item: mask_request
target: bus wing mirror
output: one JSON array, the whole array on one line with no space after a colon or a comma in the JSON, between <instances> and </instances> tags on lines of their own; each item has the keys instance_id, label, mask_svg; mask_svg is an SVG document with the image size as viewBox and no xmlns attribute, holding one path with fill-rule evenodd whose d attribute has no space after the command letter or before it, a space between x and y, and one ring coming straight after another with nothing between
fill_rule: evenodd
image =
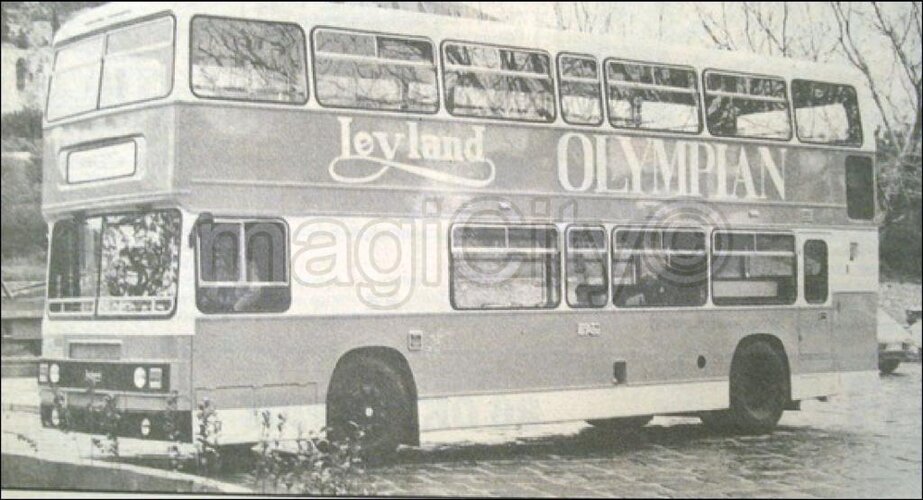
<instances>
[{"instance_id":1,"label":"bus wing mirror","mask_svg":"<svg viewBox=\"0 0 923 500\"><path fill-rule=\"evenodd\" d=\"M188 241L188 246L194 249L198 231L201 225L207 224L211 224L215 221L213 215L209 212L202 212L197 218L189 234Z\"/></svg>"}]
</instances>

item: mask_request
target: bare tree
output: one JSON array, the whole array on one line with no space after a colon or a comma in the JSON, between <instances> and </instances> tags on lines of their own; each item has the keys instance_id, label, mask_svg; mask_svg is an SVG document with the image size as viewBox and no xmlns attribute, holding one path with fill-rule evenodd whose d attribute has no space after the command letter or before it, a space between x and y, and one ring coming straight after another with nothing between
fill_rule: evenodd
<instances>
[{"instance_id":1,"label":"bare tree","mask_svg":"<svg viewBox=\"0 0 923 500\"><path fill-rule=\"evenodd\" d=\"M696 4L696 11L708 40L716 47L727 50L743 50L768 55L803 58L817 61L829 58L835 44L831 37L829 24L815 22L820 18L817 5L809 3L788 3L743 2L730 4L722 3L716 7L705 4Z\"/></svg>"},{"instance_id":2,"label":"bare tree","mask_svg":"<svg viewBox=\"0 0 923 500\"><path fill-rule=\"evenodd\" d=\"M886 221L901 217L897 210L911 203L919 204L921 193L921 77L921 12L920 3L905 4L905 12L896 12L879 4L857 5L832 2L830 6L837 28L837 42L848 63L860 71L864 76L873 100L881 116L883 138L879 142L879 159L882 182L880 186L881 203L886 212ZM887 82L873 72L870 62L883 56L879 48L862 38L862 31L885 41L884 46L889 48L892 69Z\"/></svg>"}]
</instances>

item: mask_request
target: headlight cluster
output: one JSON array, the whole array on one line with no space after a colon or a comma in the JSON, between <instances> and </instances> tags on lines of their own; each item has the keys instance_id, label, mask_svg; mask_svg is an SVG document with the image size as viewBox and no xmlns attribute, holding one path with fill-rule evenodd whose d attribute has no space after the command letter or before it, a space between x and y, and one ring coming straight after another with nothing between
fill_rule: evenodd
<instances>
[{"instance_id":1,"label":"headlight cluster","mask_svg":"<svg viewBox=\"0 0 923 500\"><path fill-rule=\"evenodd\" d=\"M39 368L38 381L43 384L48 383L56 384L60 382L60 366L56 363L40 363Z\"/></svg>"},{"instance_id":2,"label":"headlight cluster","mask_svg":"<svg viewBox=\"0 0 923 500\"><path fill-rule=\"evenodd\" d=\"M154 367L146 368L142 366L135 367L133 374L133 381L136 388L141 389L147 388L152 389L162 389L163 385L163 369L160 367Z\"/></svg>"}]
</instances>

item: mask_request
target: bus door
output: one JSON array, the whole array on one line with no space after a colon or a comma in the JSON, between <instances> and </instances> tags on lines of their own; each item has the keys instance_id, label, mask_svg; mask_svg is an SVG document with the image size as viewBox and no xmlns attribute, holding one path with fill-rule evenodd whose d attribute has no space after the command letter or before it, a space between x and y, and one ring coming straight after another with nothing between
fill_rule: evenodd
<instances>
[{"instance_id":1,"label":"bus door","mask_svg":"<svg viewBox=\"0 0 923 500\"><path fill-rule=\"evenodd\" d=\"M799 309L799 359L805 372L830 371L834 369L831 333L832 333L833 310L829 287L829 256L827 235L813 234L799 235L799 280L802 284L802 305Z\"/></svg>"}]
</instances>

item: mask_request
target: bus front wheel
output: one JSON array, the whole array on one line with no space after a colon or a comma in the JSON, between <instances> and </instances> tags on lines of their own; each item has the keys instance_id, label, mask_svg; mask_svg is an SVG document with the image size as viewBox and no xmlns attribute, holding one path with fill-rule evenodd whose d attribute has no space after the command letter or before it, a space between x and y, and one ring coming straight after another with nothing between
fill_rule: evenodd
<instances>
[{"instance_id":1,"label":"bus front wheel","mask_svg":"<svg viewBox=\"0 0 923 500\"><path fill-rule=\"evenodd\" d=\"M787 398L787 369L784 361L777 351L765 342L754 342L740 348L732 364L730 379L730 406L728 410L703 413L700 417L705 425L716 430L736 432L746 434L762 434L771 432L776 426L783 413Z\"/></svg>"},{"instance_id":2,"label":"bus front wheel","mask_svg":"<svg viewBox=\"0 0 923 500\"><path fill-rule=\"evenodd\" d=\"M360 358L349 361L345 366L338 368L331 382L327 405L327 422L334 441L348 438L357 439L361 455L368 460L385 458L395 451L412 418L410 393L405 386L399 372L386 362L375 358Z\"/></svg>"}]
</instances>

